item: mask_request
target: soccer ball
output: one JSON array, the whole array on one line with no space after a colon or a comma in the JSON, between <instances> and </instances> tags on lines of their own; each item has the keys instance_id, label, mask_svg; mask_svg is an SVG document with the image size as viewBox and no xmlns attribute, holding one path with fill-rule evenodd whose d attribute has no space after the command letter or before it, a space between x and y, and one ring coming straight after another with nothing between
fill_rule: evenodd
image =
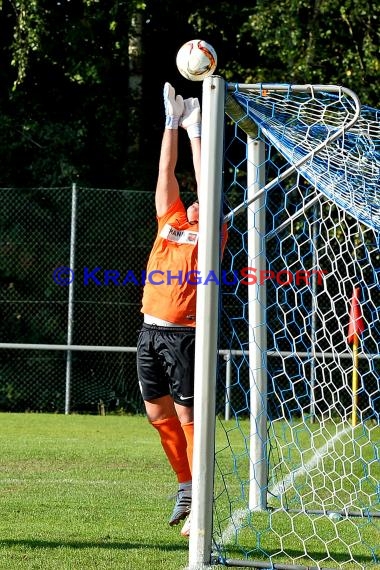
<instances>
[{"instance_id":1,"label":"soccer ball","mask_svg":"<svg viewBox=\"0 0 380 570\"><path fill-rule=\"evenodd\" d=\"M192 81L201 81L213 74L217 65L217 55L213 47L203 40L196 39L186 42L178 51L176 59L176 64L179 71L183 77Z\"/></svg>"}]
</instances>

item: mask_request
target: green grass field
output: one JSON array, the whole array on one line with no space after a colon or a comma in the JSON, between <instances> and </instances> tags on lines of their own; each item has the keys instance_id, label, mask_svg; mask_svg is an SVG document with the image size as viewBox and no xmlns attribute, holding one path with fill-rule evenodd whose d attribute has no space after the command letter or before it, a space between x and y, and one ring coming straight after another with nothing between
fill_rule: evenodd
<instances>
[{"instance_id":1,"label":"green grass field","mask_svg":"<svg viewBox=\"0 0 380 570\"><path fill-rule=\"evenodd\" d=\"M246 420L221 422L217 431L215 490L214 508L220 529L219 534L215 539L222 547L224 557L228 560L233 559L268 562L269 557L273 564L298 564L306 567L319 565L324 568L341 568L351 570L380 568L380 519L375 516L342 516L339 521L330 519L323 511L340 513L346 508L353 513L360 513L362 509L375 515L380 515L379 494L380 470L379 452L380 427L371 422L361 424L352 430L351 424L331 421L310 424L294 417L291 421L277 420L268 426L272 450L269 454L267 511L248 510L249 480L248 450L250 439L250 423Z\"/></svg>"},{"instance_id":2,"label":"green grass field","mask_svg":"<svg viewBox=\"0 0 380 570\"><path fill-rule=\"evenodd\" d=\"M0 568L9 570L24 569L59 570L108 569L178 570L186 566L188 561L188 541L180 536L180 527L171 528L167 523L173 504L169 497L176 491L176 482L160 449L156 434L144 417L19 414L0 414L1 459L0 468L1 515L0 520Z\"/></svg>"},{"instance_id":3,"label":"green grass field","mask_svg":"<svg viewBox=\"0 0 380 570\"><path fill-rule=\"evenodd\" d=\"M0 414L1 459L0 470L1 513L0 522L0 570L35 569L81 570L85 569L182 570L188 565L188 542L180 536L180 527L171 528L167 523L173 504L171 497L176 491L176 481L161 450L157 434L142 416L111 416L22 414ZM254 558L265 560L264 551L273 552L277 547L268 532L268 515L260 514L250 521L251 530L242 528L239 538L246 552L252 547ZM293 554L297 564L310 564L310 560L300 556L302 547L289 531L290 521L279 513L273 515L271 523L278 528L279 541ZM330 540L333 529L331 522L319 523L320 540L309 538L312 553L324 552L324 540ZM238 450L244 447L240 431L235 429L232 420L228 440ZM230 492L236 492L232 509L239 510L239 481L234 480L229 486ZM225 432L217 429L217 447L224 446ZM380 530L376 522L377 537L367 537L379 550ZM299 536L308 529L299 517ZM231 552L233 558L238 558L239 549L234 547L232 539ZM259 534L262 543L258 552L256 539ZM229 469L230 457L221 460ZM363 555L363 561L369 561L368 555ZM230 523L226 517L225 528ZM312 537L313 533L310 529L307 534Z\"/></svg>"}]
</instances>

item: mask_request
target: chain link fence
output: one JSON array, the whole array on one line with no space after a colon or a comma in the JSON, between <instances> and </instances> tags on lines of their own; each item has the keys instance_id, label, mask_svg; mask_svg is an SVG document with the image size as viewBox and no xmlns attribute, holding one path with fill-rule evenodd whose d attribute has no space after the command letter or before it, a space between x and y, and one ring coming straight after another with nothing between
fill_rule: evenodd
<instances>
[{"instance_id":1,"label":"chain link fence","mask_svg":"<svg viewBox=\"0 0 380 570\"><path fill-rule=\"evenodd\" d=\"M135 348L142 317L140 309L145 267L157 228L153 193L145 191L85 188L73 186L57 188L1 188L0 236L0 411L82 412L93 413L115 410L138 414L144 411L137 380ZM244 395L226 390L225 378L229 376L230 362L227 349L221 356L221 377L218 383L217 405L219 413L224 409L226 392L231 399L227 405L239 406L244 404ZM224 263L228 269L230 251L239 252L244 226L240 231L231 231ZM366 381L373 408L378 409L378 382L371 376ZM236 304L236 297L231 286L227 286L223 304ZM374 257L364 265L372 270L378 266L378 247L374 247ZM276 305L278 292L268 287L269 302ZM228 324L221 320L221 330L228 336ZM191 203L193 194L188 192L184 194L185 203ZM276 366L279 352L271 356L271 366ZM276 326L276 317L268 313L269 322ZM320 294L320 304L328 307L328 301ZM248 333L244 326L240 339ZM368 284L372 273L363 278ZM243 255L240 266L247 264ZM269 255L275 260L276 250ZM330 283L330 295L335 292ZM342 308L343 319L348 319ZM371 354L375 347L369 346Z\"/></svg>"},{"instance_id":2,"label":"chain link fence","mask_svg":"<svg viewBox=\"0 0 380 570\"><path fill-rule=\"evenodd\" d=\"M14 345L0 349L0 411L79 411L96 412L100 409L122 408L129 413L143 410L136 377L134 349L141 320L140 306L142 291L142 275L156 230L154 196L149 192L84 188L74 186L65 188L1 189L2 210L0 216L1 237L0 256L0 342ZM68 344L93 350L54 350L54 345L63 348ZM31 348L14 348L27 343ZM115 348L109 351L101 350L106 346Z\"/></svg>"}]
</instances>

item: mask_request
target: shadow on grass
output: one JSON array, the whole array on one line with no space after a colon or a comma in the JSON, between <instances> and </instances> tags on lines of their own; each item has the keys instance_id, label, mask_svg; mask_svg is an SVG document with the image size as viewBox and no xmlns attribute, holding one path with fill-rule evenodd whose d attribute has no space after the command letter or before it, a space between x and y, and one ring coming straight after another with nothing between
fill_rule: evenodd
<instances>
[{"instance_id":1,"label":"shadow on grass","mask_svg":"<svg viewBox=\"0 0 380 570\"><path fill-rule=\"evenodd\" d=\"M0 540L0 548L9 547L22 546L31 549L63 548L76 549L99 548L118 550L123 550L138 549L142 548L147 549L151 548L166 551L177 551L179 550L188 551L188 542L179 542L174 544L162 543L157 542L157 543L148 544L147 542L142 543L122 542L114 542L110 539L105 538L98 541L92 541L86 542L82 541L49 541L30 539L31 540L11 539Z\"/></svg>"}]
</instances>

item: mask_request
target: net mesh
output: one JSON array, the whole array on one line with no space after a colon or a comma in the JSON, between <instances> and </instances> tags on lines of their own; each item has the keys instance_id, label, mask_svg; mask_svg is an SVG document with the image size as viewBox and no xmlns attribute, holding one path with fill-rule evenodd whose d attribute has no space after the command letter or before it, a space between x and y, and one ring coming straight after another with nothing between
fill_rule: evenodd
<instances>
[{"instance_id":1,"label":"net mesh","mask_svg":"<svg viewBox=\"0 0 380 570\"><path fill-rule=\"evenodd\" d=\"M295 93L289 88L279 92L235 88L226 109L230 118L226 125L225 174L225 219L229 221L229 239L223 261L224 276L220 333L220 346L228 350L224 359L220 358L214 501L214 543L219 562L232 566L285 567L291 566L358 569L377 567L380 561L380 466L378 454L380 439L379 416L380 408L379 245L378 199L379 163L378 111L364 107L357 122L346 132L341 128L355 116L353 100L339 93L317 92ZM354 344L348 340L353 291L360 290L360 326ZM246 135L264 147L263 160L253 163ZM265 192L258 191L253 200L249 187L258 183L263 170ZM254 252L249 245L252 233L258 234ZM330 140L340 128L342 137ZM324 140L326 147L313 154ZM308 160L292 169L308 155Z\"/></svg>"},{"instance_id":2,"label":"net mesh","mask_svg":"<svg viewBox=\"0 0 380 570\"><path fill-rule=\"evenodd\" d=\"M263 88L260 94L235 92L231 95L244 111L245 115L255 122L270 142L277 148L290 164L296 164L302 161L320 145L329 142L325 146L298 167L298 171L323 194L358 219L376 230L380 230L380 198L378 189L380 184L380 111L369 107L363 107L360 116L353 126L345 134L331 141L353 117L355 113L354 101L343 92L338 95L330 93L318 92L314 93L312 86L309 93L271 93Z\"/></svg>"}]
</instances>

